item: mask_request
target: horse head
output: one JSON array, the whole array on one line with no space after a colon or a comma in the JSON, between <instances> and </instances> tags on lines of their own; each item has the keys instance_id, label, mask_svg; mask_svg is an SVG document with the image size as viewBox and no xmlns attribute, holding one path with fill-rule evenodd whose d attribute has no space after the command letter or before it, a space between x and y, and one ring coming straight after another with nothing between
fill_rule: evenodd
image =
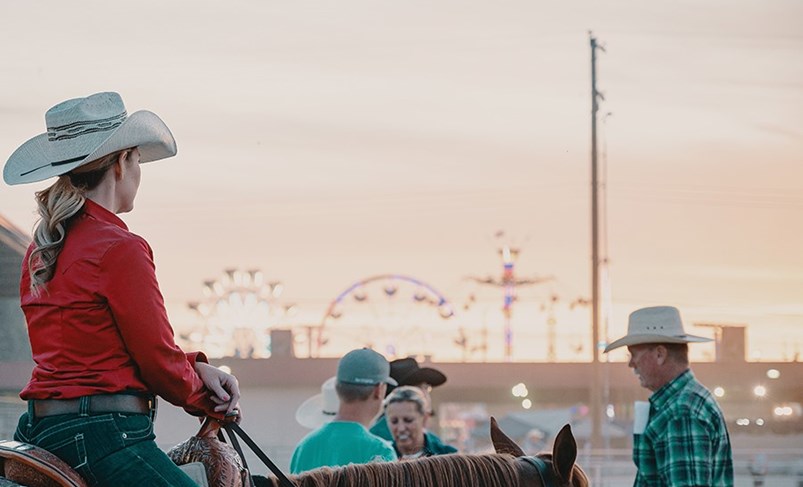
<instances>
[{"instance_id":1,"label":"horse head","mask_svg":"<svg viewBox=\"0 0 803 487\"><path fill-rule=\"evenodd\" d=\"M522 475L533 480L531 485L535 485L536 480L545 487L587 487L589 482L585 472L575 463L577 454L577 445L568 423L561 429L556 438L551 453L543 453L533 457L527 456L521 448L499 428L496 420L492 416L490 424L490 431L492 442L497 453L509 454L518 458Z\"/></svg>"}]
</instances>

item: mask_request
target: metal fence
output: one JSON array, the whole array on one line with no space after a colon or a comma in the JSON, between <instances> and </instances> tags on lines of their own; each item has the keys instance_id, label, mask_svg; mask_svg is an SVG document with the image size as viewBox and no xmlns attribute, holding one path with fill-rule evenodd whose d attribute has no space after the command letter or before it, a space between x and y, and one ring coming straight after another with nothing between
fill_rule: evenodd
<instances>
[{"instance_id":1,"label":"metal fence","mask_svg":"<svg viewBox=\"0 0 803 487\"><path fill-rule=\"evenodd\" d=\"M735 487L761 486L768 487L803 487L803 444L800 448L790 449L734 450ZM578 462L587 473L593 487L619 487L632 485L636 470L632 460L631 450L614 449L592 454L578 452Z\"/></svg>"}]
</instances>

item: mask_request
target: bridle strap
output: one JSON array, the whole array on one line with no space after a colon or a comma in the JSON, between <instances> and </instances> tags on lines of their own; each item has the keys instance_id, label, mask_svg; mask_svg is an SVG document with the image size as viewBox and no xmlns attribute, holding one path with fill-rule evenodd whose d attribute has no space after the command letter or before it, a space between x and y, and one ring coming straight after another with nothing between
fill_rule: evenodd
<instances>
[{"instance_id":1,"label":"bridle strap","mask_svg":"<svg viewBox=\"0 0 803 487\"><path fill-rule=\"evenodd\" d=\"M553 478L550 465L542 458L533 456L527 456L521 458L535 467L542 485L545 487L556 487Z\"/></svg>"},{"instance_id":2,"label":"bridle strap","mask_svg":"<svg viewBox=\"0 0 803 487\"><path fill-rule=\"evenodd\" d=\"M245 456L240 446L236 436L230 429L226 428L225 430L231 444L239 456L242 462L244 469L249 472L248 479L250 485L246 487L255 487L255 484L250 472ZM219 440L224 441L222 433L218 430Z\"/></svg>"},{"instance_id":3,"label":"bridle strap","mask_svg":"<svg viewBox=\"0 0 803 487\"><path fill-rule=\"evenodd\" d=\"M244 467L247 468L245 457L235 436L239 436L270 470L277 478L281 487L295 487L295 484L286 477L283 473L245 432L236 422L229 422L221 425L222 428L226 430L232 445L240 456L243 462Z\"/></svg>"}]
</instances>

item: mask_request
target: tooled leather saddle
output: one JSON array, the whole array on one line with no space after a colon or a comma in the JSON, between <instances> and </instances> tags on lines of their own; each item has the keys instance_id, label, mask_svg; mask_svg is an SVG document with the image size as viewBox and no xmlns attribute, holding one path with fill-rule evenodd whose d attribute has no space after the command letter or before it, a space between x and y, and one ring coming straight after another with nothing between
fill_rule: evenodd
<instances>
[{"instance_id":1,"label":"tooled leather saddle","mask_svg":"<svg viewBox=\"0 0 803 487\"><path fill-rule=\"evenodd\" d=\"M48 487L87 487L87 483L66 462L44 449L28 444L15 441L8 441L2 440L0 444L0 476L10 481L27 486Z\"/></svg>"},{"instance_id":2,"label":"tooled leather saddle","mask_svg":"<svg viewBox=\"0 0 803 487\"><path fill-rule=\"evenodd\" d=\"M0 440L0 486L13 485L22 485L30 487L87 487L87 483L77 472L61 459L48 451L33 445L14 441ZM189 463L180 467L201 487L209 487L204 466L200 463ZM7 480L10 484L3 482Z\"/></svg>"}]
</instances>

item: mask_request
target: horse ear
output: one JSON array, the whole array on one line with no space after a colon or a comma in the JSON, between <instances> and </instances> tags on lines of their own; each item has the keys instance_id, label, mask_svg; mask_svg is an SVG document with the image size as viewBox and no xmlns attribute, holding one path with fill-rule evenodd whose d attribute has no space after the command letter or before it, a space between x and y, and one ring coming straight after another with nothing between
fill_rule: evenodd
<instances>
[{"instance_id":1,"label":"horse ear","mask_svg":"<svg viewBox=\"0 0 803 487\"><path fill-rule=\"evenodd\" d=\"M566 424L559 432L554 443L552 455L554 472L559 480L561 484L567 484L571 482L573 469L576 460L577 452L577 447L575 439L572 434L570 425Z\"/></svg>"},{"instance_id":2,"label":"horse ear","mask_svg":"<svg viewBox=\"0 0 803 487\"><path fill-rule=\"evenodd\" d=\"M490 436L496 452L510 454L516 457L520 457L525 455L522 449L500 429L494 417L490 417Z\"/></svg>"}]
</instances>

